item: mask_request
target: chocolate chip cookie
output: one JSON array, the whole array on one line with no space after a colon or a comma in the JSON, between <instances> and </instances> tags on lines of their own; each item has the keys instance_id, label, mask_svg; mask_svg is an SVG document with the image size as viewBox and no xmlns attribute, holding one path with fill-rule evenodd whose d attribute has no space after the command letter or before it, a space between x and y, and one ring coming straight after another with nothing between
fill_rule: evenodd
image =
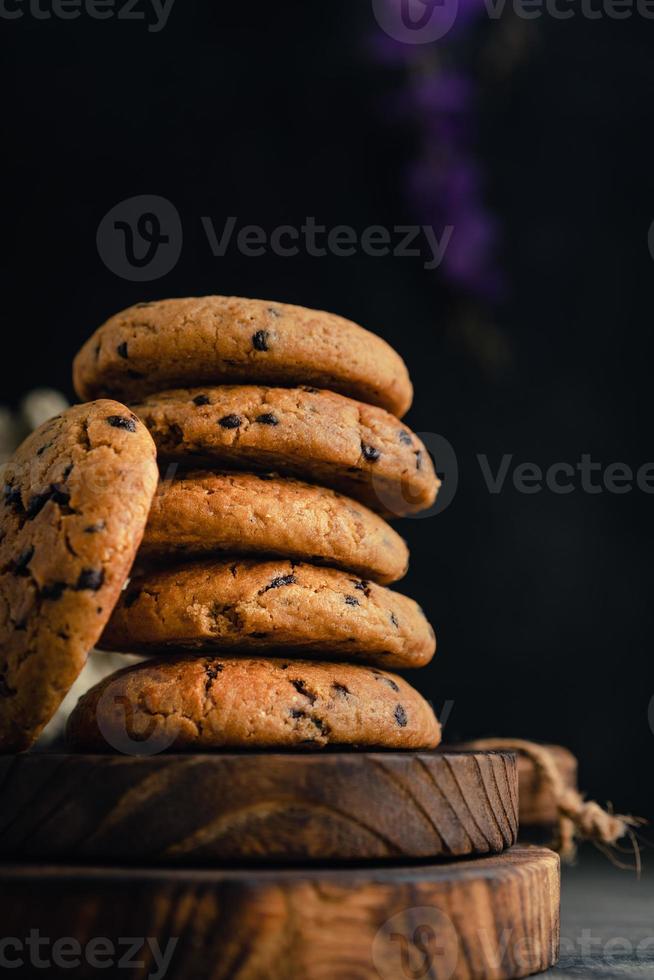
<instances>
[{"instance_id":1,"label":"chocolate chip cookie","mask_svg":"<svg viewBox=\"0 0 654 980\"><path fill-rule=\"evenodd\" d=\"M314 564L326 564L384 584L400 579L406 573L409 555L405 542L383 519L362 505L331 490L272 474L201 472L188 472L178 479L162 481L152 506L139 558L151 563L229 553L234 555L267 557L280 556Z\"/></svg>"},{"instance_id":2,"label":"chocolate chip cookie","mask_svg":"<svg viewBox=\"0 0 654 980\"><path fill-rule=\"evenodd\" d=\"M212 388L180 389L152 395L133 408L149 428L163 460L212 466L217 464L238 468L274 470L335 489L386 515L399 516L414 513L432 506L440 484L425 446L409 429L388 412L324 390L300 388L291 389L254 386L223 386Z\"/></svg>"},{"instance_id":3,"label":"chocolate chip cookie","mask_svg":"<svg viewBox=\"0 0 654 980\"><path fill-rule=\"evenodd\" d=\"M83 667L89 651L99 637L123 587L141 539L158 477L155 447L144 425L121 404L105 400L75 407L41 426L22 444L5 468L3 498L0 504L0 752L20 751L31 745L55 711Z\"/></svg>"},{"instance_id":4,"label":"chocolate chip cookie","mask_svg":"<svg viewBox=\"0 0 654 980\"><path fill-rule=\"evenodd\" d=\"M306 747L313 750L330 744L400 749L432 749L440 743L440 726L430 706L405 680L387 672L358 666L277 659L229 659L203 656L198 658L180 657L141 664L125 669L99 683L80 699L68 722L68 738L73 747L91 752L130 744L147 752L149 741L157 748L181 749Z\"/></svg>"},{"instance_id":5,"label":"chocolate chip cookie","mask_svg":"<svg viewBox=\"0 0 654 980\"><path fill-rule=\"evenodd\" d=\"M74 364L74 386L82 399L107 395L133 401L150 392L189 385L247 382L287 385L308 384L328 388L384 408L401 418L412 402L412 388L406 366L397 353L379 337L340 316L275 302L209 295L202 298L174 299L136 305L112 317L94 333L78 354Z\"/></svg>"},{"instance_id":6,"label":"chocolate chip cookie","mask_svg":"<svg viewBox=\"0 0 654 980\"><path fill-rule=\"evenodd\" d=\"M156 653L165 649L262 651L279 649L292 650L294 655L362 661L400 668L421 667L431 660L436 647L434 633L419 607L412 599L370 582L337 570L281 561L206 561L138 576L123 593L99 643L100 648L118 651Z\"/></svg>"}]
</instances>

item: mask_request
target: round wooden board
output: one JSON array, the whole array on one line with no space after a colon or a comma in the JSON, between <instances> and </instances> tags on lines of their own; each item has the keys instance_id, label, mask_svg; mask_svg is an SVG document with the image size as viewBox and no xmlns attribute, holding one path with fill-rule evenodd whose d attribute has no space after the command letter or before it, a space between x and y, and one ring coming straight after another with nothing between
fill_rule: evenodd
<instances>
[{"instance_id":1,"label":"round wooden board","mask_svg":"<svg viewBox=\"0 0 654 980\"><path fill-rule=\"evenodd\" d=\"M404 858L431 860L445 857L499 853L517 840L518 804L516 760L511 752L427 752L222 753L199 755L160 755L151 757L30 754L0 758L0 859L153 864L157 865L264 864L397 860Z\"/></svg>"},{"instance_id":2,"label":"round wooden board","mask_svg":"<svg viewBox=\"0 0 654 980\"><path fill-rule=\"evenodd\" d=\"M130 952L127 937L134 937L131 958L144 961L143 969L109 972L134 978L155 975L154 949L167 961L166 980L368 980L420 980L498 980L521 977L550 968L557 960L559 937L559 860L553 852L538 848L516 847L502 855L430 866L329 870L194 871L0 866L0 911L4 936L27 937L32 929L50 941L37 952L51 963L47 976L96 977L100 972L88 962L89 942L103 936L102 960L107 966ZM57 968L53 942L70 937L80 942L79 968ZM29 976L30 950L24 946L5 951L10 959L22 957L27 971L12 970L13 976Z\"/></svg>"}]
</instances>

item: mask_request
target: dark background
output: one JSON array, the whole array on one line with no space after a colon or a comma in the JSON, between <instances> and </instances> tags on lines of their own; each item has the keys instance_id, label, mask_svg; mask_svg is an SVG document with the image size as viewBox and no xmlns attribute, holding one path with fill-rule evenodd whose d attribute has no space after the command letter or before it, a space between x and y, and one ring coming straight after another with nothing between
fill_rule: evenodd
<instances>
[{"instance_id":1,"label":"dark background","mask_svg":"<svg viewBox=\"0 0 654 980\"><path fill-rule=\"evenodd\" d=\"M530 27L529 42L509 73L480 74L475 151L485 175L486 200L501 225L506 298L500 306L473 302L441 275L408 258L248 258L232 247L222 260L212 257L198 219L209 214L219 227L229 214L269 229L313 215L324 224L391 225L421 219L406 193L404 174L420 141L413 121L389 110L405 81L404 68L378 61L368 42L377 29L367 0L233 4L178 0L165 30L152 35L141 22L0 20L3 38L2 279L4 334L1 400L13 405L35 385L59 386L71 396L70 362L79 345L106 316L138 300L216 292L284 300L337 311L381 334L402 352L412 372L417 398L407 421L416 430L440 433L453 443L461 472L458 494L444 514L400 524L412 550L412 569L401 587L425 607L437 630L441 647L431 667L410 678L439 708L453 699L447 739L495 734L561 742L580 755L584 789L622 811L654 815L649 704L652 695L652 544L654 497L635 489L625 494L519 494L510 483L497 496L488 493L475 454L486 453L494 470L505 452L517 462L577 462L583 452L602 464L623 461L635 467L654 459L651 435L652 272L647 236L654 214L652 21L541 21ZM99 220L120 200L139 194L160 194L175 203L184 224L184 250L176 269L155 283L131 284L107 270L94 244ZM487 24L452 52L474 76L495 25Z\"/></svg>"}]
</instances>

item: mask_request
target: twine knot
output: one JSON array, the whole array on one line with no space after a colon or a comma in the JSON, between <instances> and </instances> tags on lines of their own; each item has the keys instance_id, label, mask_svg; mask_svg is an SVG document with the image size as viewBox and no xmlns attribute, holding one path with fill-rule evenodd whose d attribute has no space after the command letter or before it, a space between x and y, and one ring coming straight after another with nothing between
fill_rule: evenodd
<instances>
[{"instance_id":1,"label":"twine knot","mask_svg":"<svg viewBox=\"0 0 654 980\"><path fill-rule=\"evenodd\" d=\"M631 828L643 825L647 821L631 816L614 814L593 801L588 801L575 789L566 786L556 764L553 754L545 747L529 741L518 739L496 738L477 740L469 744L471 748L479 750L502 750L519 752L531 761L538 776L553 798L559 814L557 839L553 846L560 853L563 860L572 861L576 854L576 838L592 841L621 867L630 867L614 860L608 848L616 848L619 840L628 835L632 840L636 861L636 870L640 871L640 857L637 840Z\"/></svg>"}]
</instances>

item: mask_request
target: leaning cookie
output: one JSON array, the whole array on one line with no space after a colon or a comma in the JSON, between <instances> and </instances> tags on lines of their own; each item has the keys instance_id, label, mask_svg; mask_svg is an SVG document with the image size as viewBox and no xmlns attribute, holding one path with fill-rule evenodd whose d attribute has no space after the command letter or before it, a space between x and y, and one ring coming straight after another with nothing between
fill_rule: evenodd
<instances>
[{"instance_id":1,"label":"leaning cookie","mask_svg":"<svg viewBox=\"0 0 654 980\"><path fill-rule=\"evenodd\" d=\"M282 649L313 658L351 659L398 668L418 668L431 661L436 645L434 634L419 606L408 597L338 570L282 561L229 561L201 562L152 573L133 580L121 599L99 643L100 648L117 651L155 653L168 649L261 651Z\"/></svg>"},{"instance_id":2,"label":"leaning cookie","mask_svg":"<svg viewBox=\"0 0 654 980\"><path fill-rule=\"evenodd\" d=\"M326 486L362 502L375 511L392 516L412 515L433 505L439 486L430 456L420 438L388 412L329 391L301 388L288 389L257 386L225 386L210 388L179 389L150 396L132 409L148 426L163 461L200 466L272 470Z\"/></svg>"},{"instance_id":3,"label":"leaning cookie","mask_svg":"<svg viewBox=\"0 0 654 980\"><path fill-rule=\"evenodd\" d=\"M5 468L3 501L0 505L0 752L28 749L51 718L84 665L89 651L101 634L122 589L140 543L158 477L155 447L145 427L120 403L105 400L75 407L44 424L23 443Z\"/></svg>"},{"instance_id":4,"label":"leaning cookie","mask_svg":"<svg viewBox=\"0 0 654 980\"><path fill-rule=\"evenodd\" d=\"M432 749L440 743L440 726L428 702L400 677L378 670L351 665L274 659L231 659L204 657L180 657L139 664L112 675L83 695L69 718L67 736L73 748L89 751L120 749L132 744L136 751L212 749L224 747L261 749L305 747L311 749L332 745L395 749Z\"/></svg>"},{"instance_id":5,"label":"leaning cookie","mask_svg":"<svg viewBox=\"0 0 654 980\"><path fill-rule=\"evenodd\" d=\"M364 506L331 490L271 474L201 472L186 473L178 479L162 481L153 503L139 557L150 563L220 555L227 552L234 555L285 558L332 566L384 584L397 580L406 573L409 555L405 542L384 520Z\"/></svg>"},{"instance_id":6,"label":"leaning cookie","mask_svg":"<svg viewBox=\"0 0 654 980\"><path fill-rule=\"evenodd\" d=\"M189 385L251 382L284 385L311 384L335 390L382 407L400 417L407 412L412 400L412 387L404 361L384 340L348 320L332 314L280 303L221 296L210 296L138 304L112 317L94 333L74 359L74 383L81 398L108 395L133 400L153 391Z\"/></svg>"}]
</instances>

